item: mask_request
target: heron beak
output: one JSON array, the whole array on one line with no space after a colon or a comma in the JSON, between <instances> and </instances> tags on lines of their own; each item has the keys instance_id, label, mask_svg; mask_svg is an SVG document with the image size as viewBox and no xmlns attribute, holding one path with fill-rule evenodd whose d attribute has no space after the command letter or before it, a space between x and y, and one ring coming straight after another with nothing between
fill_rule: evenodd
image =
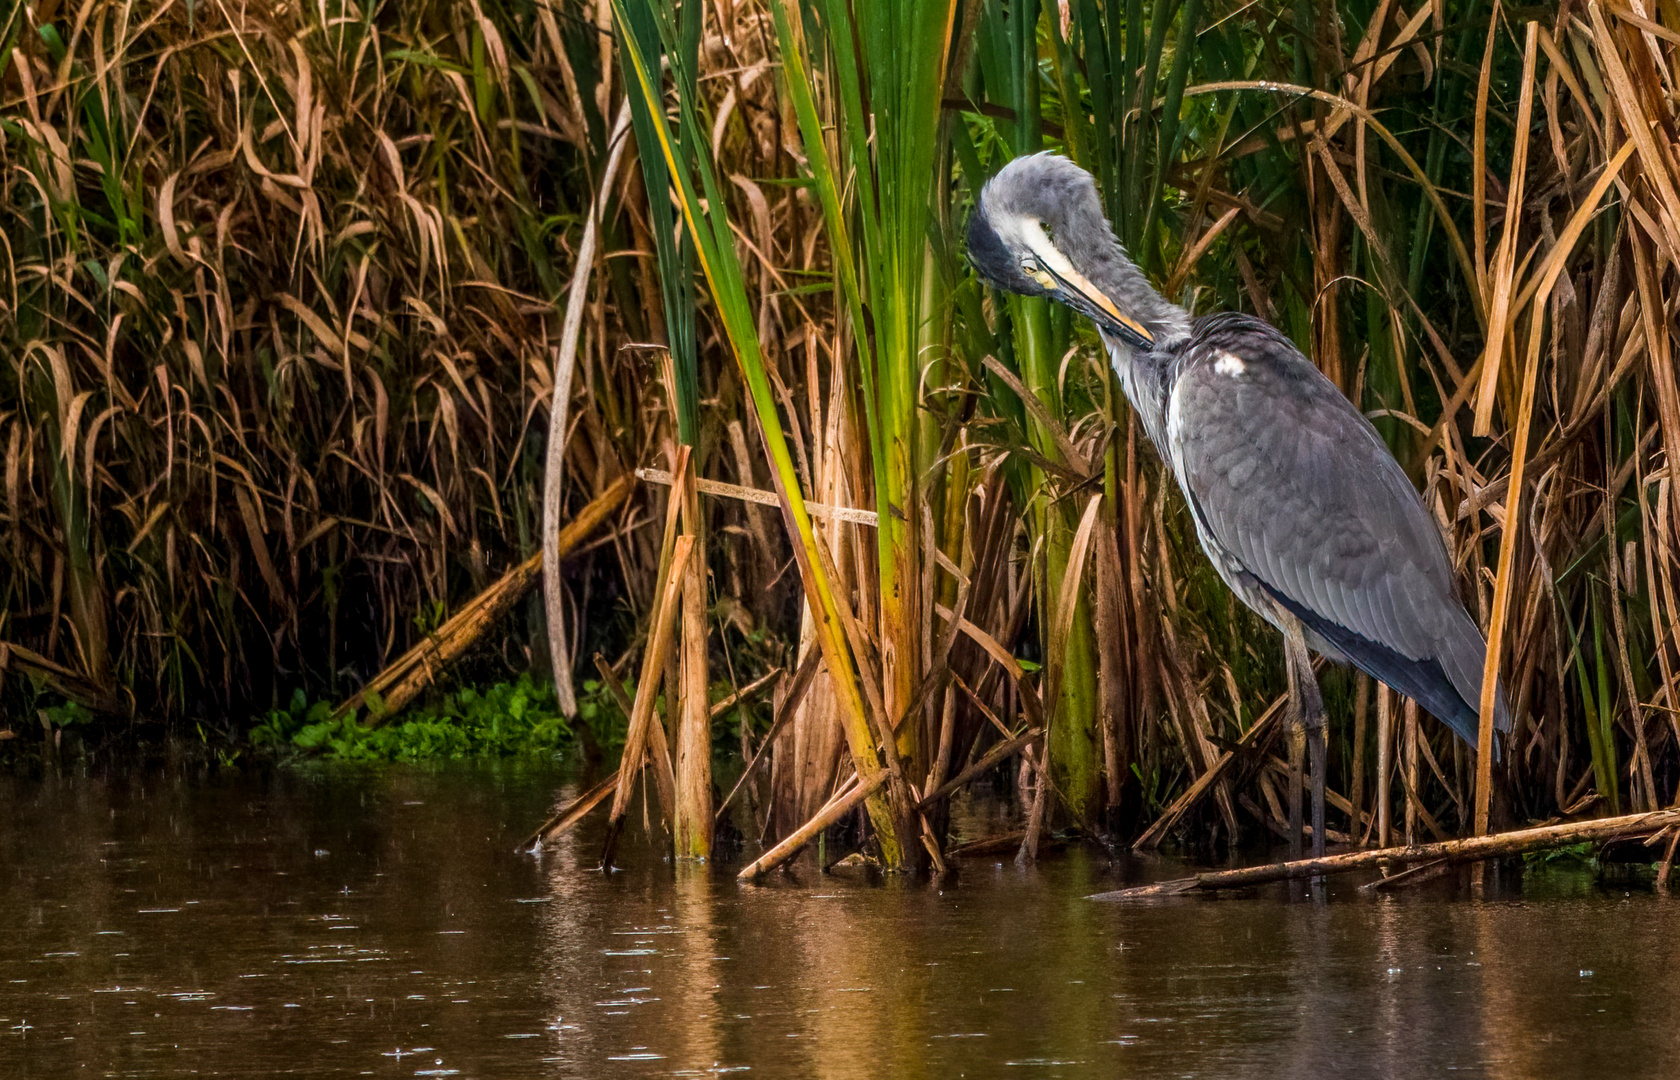
<instances>
[{"instance_id":1,"label":"heron beak","mask_svg":"<svg viewBox=\"0 0 1680 1080\"><path fill-rule=\"evenodd\" d=\"M1039 284L1048 290L1061 293L1069 303L1085 312L1102 330L1122 340L1135 349L1147 351L1155 345L1153 335L1138 322L1121 313L1113 302L1073 267L1071 263L1039 229L1027 232L1027 244L1039 261L1041 269L1037 277Z\"/></svg>"},{"instance_id":2,"label":"heron beak","mask_svg":"<svg viewBox=\"0 0 1680 1080\"><path fill-rule=\"evenodd\" d=\"M1142 325L1120 313L1114 304L1085 278L1075 272L1069 279L1052 272L1060 291L1068 293L1074 305L1085 311L1101 330L1124 341L1133 348L1144 351L1152 349L1155 339Z\"/></svg>"}]
</instances>

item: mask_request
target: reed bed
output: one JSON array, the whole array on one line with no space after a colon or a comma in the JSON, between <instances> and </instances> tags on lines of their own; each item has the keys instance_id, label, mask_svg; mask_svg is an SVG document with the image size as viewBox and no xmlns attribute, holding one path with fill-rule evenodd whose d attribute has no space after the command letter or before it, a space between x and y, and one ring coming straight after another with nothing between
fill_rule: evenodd
<instances>
[{"instance_id":1,"label":"reed bed","mask_svg":"<svg viewBox=\"0 0 1680 1080\"><path fill-rule=\"evenodd\" d=\"M551 300L570 273L569 247L587 194L590 139L606 140L593 110L582 110L562 50L591 33L552 13L518 32L531 48L512 51L513 19L450 4L353 9L81 3L13 6L4 41L5 378L0 416L6 455L4 636L127 693L143 713L224 717L301 685L320 695L353 688L536 545L545 417L559 320ZM635 428L611 410L640 408L629 364L576 415L587 436L573 440L574 506L624 472L613 437L634 461Z\"/></svg>"},{"instance_id":2,"label":"reed bed","mask_svg":"<svg viewBox=\"0 0 1680 1080\"><path fill-rule=\"evenodd\" d=\"M1434 511L1508 690L1517 726L1500 770L1364 677L1330 674L1332 831L1361 844L1449 838L1499 820L1673 805L1680 777L1677 315L1680 299L1680 7L1668 0L1511 10L1496 2L1300 4L758 0L230 6L89 1L16 6L3 36L0 445L5 446L4 694L15 709L64 694L153 716L235 716L304 688L345 695L541 546L545 469L572 514L640 467L669 470L673 486L644 485L600 539L550 579L558 633L534 606L496 636L512 669L607 652L638 679L626 760L650 762L680 851L708 855L719 812L770 843L827 814L894 866L944 865L954 784L985 776L1019 803L1022 855L1065 826L1118 842L1233 842L1277 827L1287 771L1268 744L1285 680L1278 642L1218 584L1089 331L1058 307L985 293L965 265L960 232L977 185L1010 156L1056 148L1094 172L1122 241L1160 288L1199 313L1240 307L1282 326L1377 422ZM767 726L742 720L729 738L758 767L722 812L711 779L715 695L765 673L765 635L788 642ZM570 371L562 444L547 445L558 371ZM580 289L575 358L563 325L571 287ZM623 168L607 169L620 115L629 116ZM618 773L618 818L635 769Z\"/></svg>"}]
</instances>

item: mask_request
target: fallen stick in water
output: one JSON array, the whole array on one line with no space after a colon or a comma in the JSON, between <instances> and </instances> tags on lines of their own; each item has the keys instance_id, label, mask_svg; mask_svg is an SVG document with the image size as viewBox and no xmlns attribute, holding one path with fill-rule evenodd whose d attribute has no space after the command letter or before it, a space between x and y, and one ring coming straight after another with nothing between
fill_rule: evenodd
<instances>
[{"instance_id":1,"label":"fallen stick in water","mask_svg":"<svg viewBox=\"0 0 1680 1080\"><path fill-rule=\"evenodd\" d=\"M1440 860L1461 863L1562 847L1577 843L1652 836L1670 827L1680 826L1680 810L1672 809L1632 815L1551 825L1465 839L1380 849L1231 870L1205 872L1194 876L1097 894L1088 898L1096 900L1126 900L1246 887L1259 884L1355 871L1384 864L1411 864Z\"/></svg>"}]
</instances>

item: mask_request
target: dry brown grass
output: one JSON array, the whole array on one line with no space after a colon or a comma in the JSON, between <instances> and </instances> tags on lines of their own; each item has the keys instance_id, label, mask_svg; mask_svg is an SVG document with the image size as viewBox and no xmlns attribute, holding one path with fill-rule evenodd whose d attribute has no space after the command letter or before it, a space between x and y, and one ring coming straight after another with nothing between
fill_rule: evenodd
<instances>
[{"instance_id":1,"label":"dry brown grass","mask_svg":"<svg viewBox=\"0 0 1680 1080\"><path fill-rule=\"evenodd\" d=\"M91 3L15 7L4 77L4 257L0 327L9 361L0 401L0 443L6 447L6 602L0 637L34 643L101 682L130 688L143 710L216 712L216 703L263 701L277 682L333 689L406 648L416 630L531 549L557 317L551 299L568 272L578 193L587 191L592 108L582 108L564 46L580 33L575 14L545 11L510 45L511 19L455 4L385 5L326 19L313 7ZM581 405L572 471L586 500L640 450L635 435L592 397ZM641 406L634 364L623 365L614 406L632 413Z\"/></svg>"}]
</instances>

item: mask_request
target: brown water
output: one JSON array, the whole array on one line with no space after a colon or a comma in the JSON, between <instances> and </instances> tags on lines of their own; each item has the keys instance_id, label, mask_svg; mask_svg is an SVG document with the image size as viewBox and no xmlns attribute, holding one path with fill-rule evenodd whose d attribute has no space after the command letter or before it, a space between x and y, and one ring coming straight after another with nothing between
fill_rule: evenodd
<instances>
[{"instance_id":1,"label":"brown water","mask_svg":"<svg viewBox=\"0 0 1680 1080\"><path fill-rule=\"evenodd\" d=\"M812 874L759 887L739 887L727 872L664 865L635 839L623 846L619 874L588 871L599 824L540 859L511 853L516 840L548 811L561 775L540 769L396 768L199 774L162 770L124 779L0 775L0 1078L114 1076L643 1077L739 1073L775 1077L1361 1077L1447 1074L1558 1078L1680 1075L1680 904L1646 892L1606 891L1580 875L1511 882L1479 901L1450 886L1412 895L1368 898L1339 887L1321 902L1288 901L1280 890L1227 899L1101 905L1082 897L1126 882L1099 858L1073 851L1029 873L999 862L967 863L954 884L870 883ZM1182 869L1161 863L1143 872L1164 877Z\"/></svg>"}]
</instances>

